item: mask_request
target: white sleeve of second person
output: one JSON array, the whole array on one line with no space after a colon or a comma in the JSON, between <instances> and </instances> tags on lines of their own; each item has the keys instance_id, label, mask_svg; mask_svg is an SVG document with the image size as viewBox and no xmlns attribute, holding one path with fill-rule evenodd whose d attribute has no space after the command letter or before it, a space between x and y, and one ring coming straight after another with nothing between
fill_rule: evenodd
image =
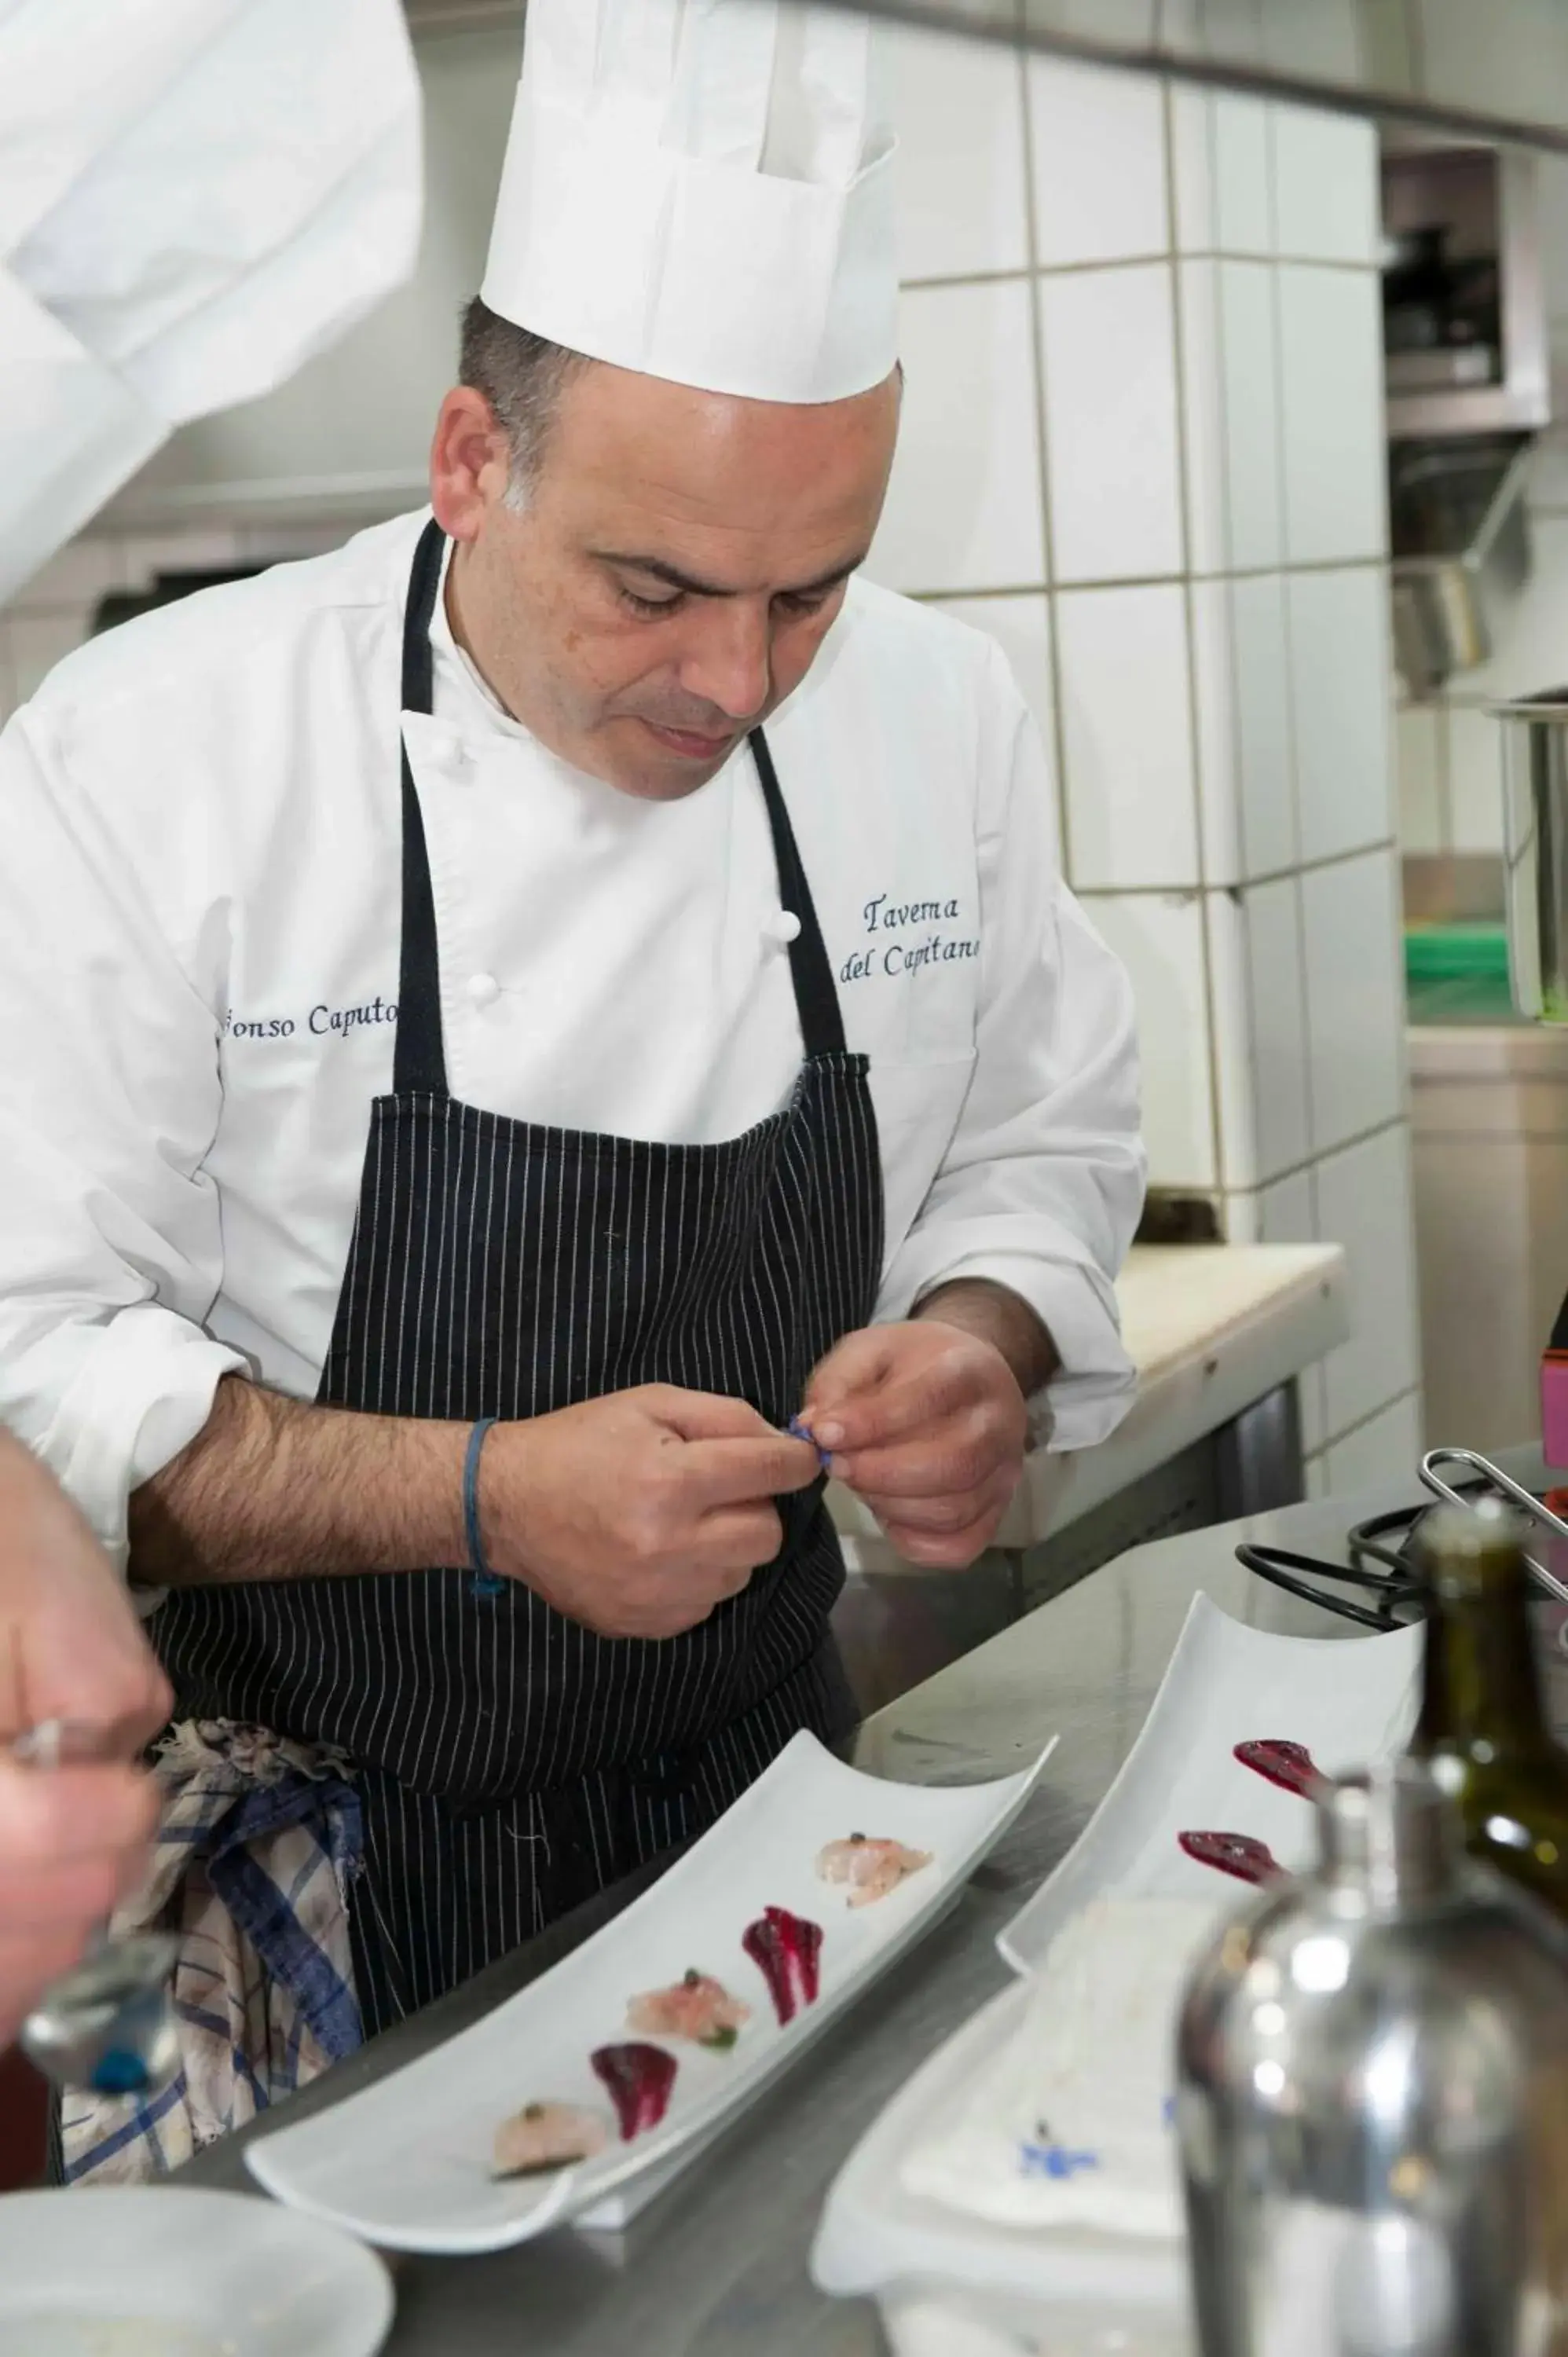
<instances>
[{"instance_id":1,"label":"white sleeve of second person","mask_svg":"<svg viewBox=\"0 0 1568 2357\"><path fill-rule=\"evenodd\" d=\"M131 847L113 825L114 796L97 801L66 770L46 703L20 713L0 737L0 1030L7 1045L0 1067L0 1415L56 1473L120 1564L126 1558L126 1499L202 1428L220 1374L244 1362L201 1330L221 1277L220 1222L214 1187L201 1168L216 1128L220 1093L216 1019L182 967Z\"/></svg>"},{"instance_id":2,"label":"white sleeve of second person","mask_svg":"<svg viewBox=\"0 0 1568 2357\"><path fill-rule=\"evenodd\" d=\"M1054 853L1050 777L1041 737L998 650L986 685L979 852L983 956L975 1070L954 1136L918 1219L887 1271L877 1315L898 1318L939 1286L960 1278L990 1278L1027 1300L1051 1333L1062 1364L1033 1418L1036 1437L1065 1452L1103 1440L1125 1414L1136 1380L1121 1341L1114 1283L1137 1224L1145 1183L1133 1006L1127 976L1061 881Z\"/></svg>"}]
</instances>

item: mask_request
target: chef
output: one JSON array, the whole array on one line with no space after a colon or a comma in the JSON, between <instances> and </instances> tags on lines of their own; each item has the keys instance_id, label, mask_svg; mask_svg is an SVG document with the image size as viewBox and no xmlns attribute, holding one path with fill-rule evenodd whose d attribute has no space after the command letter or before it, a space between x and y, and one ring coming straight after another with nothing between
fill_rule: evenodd
<instances>
[{"instance_id":1,"label":"chef","mask_svg":"<svg viewBox=\"0 0 1568 2357\"><path fill-rule=\"evenodd\" d=\"M1128 987L1055 873L1046 761L1036 728L993 642L857 578L883 504L899 416L891 161L864 23L755 0L535 0L489 264L433 438L430 511L363 533L338 554L197 597L98 640L62 664L0 739L0 1410L53 1466L156 1606L150 1626L185 1719L247 1722L346 1758L362 1817L363 1867L349 1891L354 1981L367 2034L436 1996L585 1895L712 1823L799 1728L839 1741L854 1716L828 1623L843 1575L822 1468L857 1489L910 1561L963 1565L993 1536L1033 1430L1076 1450L1112 1428L1131 1390L1112 1292L1142 1184Z\"/></svg>"}]
</instances>

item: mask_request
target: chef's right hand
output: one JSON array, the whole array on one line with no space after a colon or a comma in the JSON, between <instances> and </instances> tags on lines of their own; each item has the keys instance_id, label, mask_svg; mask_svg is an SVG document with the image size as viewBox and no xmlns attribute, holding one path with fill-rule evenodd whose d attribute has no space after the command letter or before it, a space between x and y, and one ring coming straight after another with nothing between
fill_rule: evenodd
<instances>
[{"instance_id":1,"label":"chef's right hand","mask_svg":"<svg viewBox=\"0 0 1568 2357\"><path fill-rule=\"evenodd\" d=\"M809 1487L820 1469L815 1448L779 1433L751 1407L733 1399L656 1384L610 1394L536 1418L497 1426L486 1440L478 1480L481 1537L490 1569L523 1581L563 1614L607 1637L669 1638L698 1625L778 1553L783 1535L774 1498Z\"/></svg>"}]
</instances>

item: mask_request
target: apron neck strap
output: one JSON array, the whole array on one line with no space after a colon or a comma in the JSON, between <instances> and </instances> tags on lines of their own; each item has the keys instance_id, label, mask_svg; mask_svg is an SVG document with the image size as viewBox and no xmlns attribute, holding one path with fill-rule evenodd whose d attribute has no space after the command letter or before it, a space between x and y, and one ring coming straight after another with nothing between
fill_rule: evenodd
<instances>
[{"instance_id":1,"label":"apron neck strap","mask_svg":"<svg viewBox=\"0 0 1568 2357\"><path fill-rule=\"evenodd\" d=\"M828 955L771 755L761 727L751 732L749 740L768 814L782 906L799 920L799 931L789 946L794 993L807 1060L843 1051L846 1044L839 1000Z\"/></svg>"},{"instance_id":2,"label":"apron neck strap","mask_svg":"<svg viewBox=\"0 0 1568 2357\"><path fill-rule=\"evenodd\" d=\"M402 831L402 935L393 1086L395 1094L427 1093L444 1097L448 1093L442 1034L438 941L430 870L420 805L406 746L400 725ZM422 533L414 554L405 604L402 659L402 710L429 716L433 711L433 662L429 630L442 571L446 535L433 518Z\"/></svg>"},{"instance_id":3,"label":"apron neck strap","mask_svg":"<svg viewBox=\"0 0 1568 2357\"><path fill-rule=\"evenodd\" d=\"M428 856L417 790L400 730L402 824L402 943L393 1083L394 1093L448 1094L441 1021L439 948ZM769 748L760 726L748 737L769 819L781 904L799 921L799 931L789 946L792 984L807 1060L845 1050L845 1035L832 969ZM427 715L433 713L433 661L429 632L442 573L446 535L434 519L425 526L415 550L405 604L402 659L402 711Z\"/></svg>"}]
</instances>

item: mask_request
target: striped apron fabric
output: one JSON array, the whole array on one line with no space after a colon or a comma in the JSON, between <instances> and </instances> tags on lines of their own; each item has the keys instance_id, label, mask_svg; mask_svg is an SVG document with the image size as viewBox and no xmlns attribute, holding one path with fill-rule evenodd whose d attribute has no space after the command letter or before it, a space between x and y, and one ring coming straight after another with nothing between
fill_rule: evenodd
<instances>
[{"instance_id":1,"label":"striped apron fabric","mask_svg":"<svg viewBox=\"0 0 1568 2357\"><path fill-rule=\"evenodd\" d=\"M780 1553L697 1629L667 1641L607 1640L557 1613L520 1582L481 1583L463 1568L188 1588L170 1597L153 1624L182 1717L241 1719L348 1753L361 1798L366 1854L350 1915L356 1979L367 2034L441 1995L585 1897L712 1823L802 1727L836 1742L854 1726L854 1704L827 1625L843 1571L821 1483L783 1503ZM780 1427L798 1409L811 1369L836 1340L871 1318L883 1258L882 1180L865 1057L847 1051L833 979L768 748L759 729L750 740L771 829L782 902L800 921L789 952L805 1054L789 1104L739 1137L711 1146L657 1144L508 1119L454 1100L446 1085L435 912L416 787L403 752L403 938L393 1092L373 1103L356 1222L318 1400L366 1412L459 1419L529 1417L650 1382L740 1397ZM415 555L404 622L403 708L431 712L430 622L444 549L433 522Z\"/></svg>"}]
</instances>

